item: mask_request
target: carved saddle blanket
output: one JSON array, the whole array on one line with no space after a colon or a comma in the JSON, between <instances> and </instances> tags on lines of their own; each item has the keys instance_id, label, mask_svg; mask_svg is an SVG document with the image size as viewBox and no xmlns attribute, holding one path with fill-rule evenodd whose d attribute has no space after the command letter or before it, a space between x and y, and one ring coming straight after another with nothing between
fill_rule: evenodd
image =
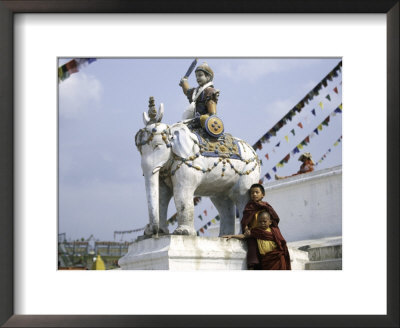
<instances>
[{"instance_id":1,"label":"carved saddle blanket","mask_svg":"<svg viewBox=\"0 0 400 328\"><path fill-rule=\"evenodd\" d=\"M225 133L221 136L217 138L211 137L202 127L197 129L192 129L191 132L195 134L198 139L200 148L200 152L202 156L209 157L223 157L233 159L242 159L239 146L238 141L233 138L231 134Z\"/></svg>"}]
</instances>

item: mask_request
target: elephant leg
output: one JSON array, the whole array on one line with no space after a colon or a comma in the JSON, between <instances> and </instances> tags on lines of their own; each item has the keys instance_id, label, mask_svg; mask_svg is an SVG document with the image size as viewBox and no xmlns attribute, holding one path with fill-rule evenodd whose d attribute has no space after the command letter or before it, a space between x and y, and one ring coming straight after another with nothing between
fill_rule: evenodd
<instances>
[{"instance_id":1,"label":"elephant leg","mask_svg":"<svg viewBox=\"0 0 400 328\"><path fill-rule=\"evenodd\" d=\"M193 198L194 190L187 188L178 188L174 187L174 199L177 212L177 216L178 226L172 234L179 235L197 235L194 226L194 207Z\"/></svg>"},{"instance_id":2,"label":"elephant leg","mask_svg":"<svg viewBox=\"0 0 400 328\"><path fill-rule=\"evenodd\" d=\"M229 197L225 196L215 196L210 198L212 202L218 211L220 218L220 229L219 236L227 235L235 233L235 205L233 201Z\"/></svg>"},{"instance_id":3,"label":"elephant leg","mask_svg":"<svg viewBox=\"0 0 400 328\"><path fill-rule=\"evenodd\" d=\"M163 233L168 234L169 232L167 220L167 216L168 206L171 199L173 195L171 188L169 188L163 181L159 181L159 216L160 222L159 233Z\"/></svg>"},{"instance_id":4,"label":"elephant leg","mask_svg":"<svg viewBox=\"0 0 400 328\"><path fill-rule=\"evenodd\" d=\"M247 203L249 202L250 198L249 193L247 192L238 197L236 204L239 213L239 217L240 219L242 218L244 209Z\"/></svg>"}]
</instances>

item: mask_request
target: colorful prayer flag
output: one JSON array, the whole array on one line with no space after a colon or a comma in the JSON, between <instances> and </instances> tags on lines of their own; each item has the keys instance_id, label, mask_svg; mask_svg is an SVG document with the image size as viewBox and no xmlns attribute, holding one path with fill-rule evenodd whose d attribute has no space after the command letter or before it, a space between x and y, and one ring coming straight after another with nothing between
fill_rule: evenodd
<instances>
[{"instance_id":1,"label":"colorful prayer flag","mask_svg":"<svg viewBox=\"0 0 400 328\"><path fill-rule=\"evenodd\" d=\"M330 124L328 124L330 120L330 116L328 116L322 123L323 125L327 126Z\"/></svg>"},{"instance_id":2,"label":"colorful prayer flag","mask_svg":"<svg viewBox=\"0 0 400 328\"><path fill-rule=\"evenodd\" d=\"M302 129L303 127L302 123L300 121L297 125Z\"/></svg>"}]
</instances>

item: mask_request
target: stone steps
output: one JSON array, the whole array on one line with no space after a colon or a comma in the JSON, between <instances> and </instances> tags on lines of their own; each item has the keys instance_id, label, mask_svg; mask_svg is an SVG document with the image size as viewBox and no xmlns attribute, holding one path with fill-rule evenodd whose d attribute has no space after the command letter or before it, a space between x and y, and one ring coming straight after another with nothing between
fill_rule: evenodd
<instances>
[{"instance_id":1,"label":"stone steps","mask_svg":"<svg viewBox=\"0 0 400 328\"><path fill-rule=\"evenodd\" d=\"M314 270L342 270L342 237L329 237L320 239L300 241L288 243L288 246L298 252L293 252L293 255L298 254L299 251L305 252L308 256L308 260L301 259L301 261L297 261L298 267L293 269ZM296 257L293 261L296 261Z\"/></svg>"},{"instance_id":2,"label":"stone steps","mask_svg":"<svg viewBox=\"0 0 400 328\"><path fill-rule=\"evenodd\" d=\"M316 261L312 261L305 264L305 270L342 270L342 259L324 259L326 260Z\"/></svg>"}]
</instances>

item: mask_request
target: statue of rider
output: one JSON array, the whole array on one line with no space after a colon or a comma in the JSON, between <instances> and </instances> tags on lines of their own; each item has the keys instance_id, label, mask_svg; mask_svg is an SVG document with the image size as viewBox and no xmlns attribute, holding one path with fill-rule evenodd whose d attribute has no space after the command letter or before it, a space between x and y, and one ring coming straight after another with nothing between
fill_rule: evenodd
<instances>
[{"instance_id":1,"label":"statue of rider","mask_svg":"<svg viewBox=\"0 0 400 328\"><path fill-rule=\"evenodd\" d=\"M205 122L211 115L215 115L217 111L217 104L220 91L214 88L213 82L214 72L207 63L203 63L196 68L195 73L198 87L194 88L190 88L187 77L186 76L181 79L179 84L182 88L183 92L189 100L190 105L183 115L183 119L189 119L198 118L194 121L200 122L201 127L205 129ZM195 124L191 127L196 127Z\"/></svg>"}]
</instances>

